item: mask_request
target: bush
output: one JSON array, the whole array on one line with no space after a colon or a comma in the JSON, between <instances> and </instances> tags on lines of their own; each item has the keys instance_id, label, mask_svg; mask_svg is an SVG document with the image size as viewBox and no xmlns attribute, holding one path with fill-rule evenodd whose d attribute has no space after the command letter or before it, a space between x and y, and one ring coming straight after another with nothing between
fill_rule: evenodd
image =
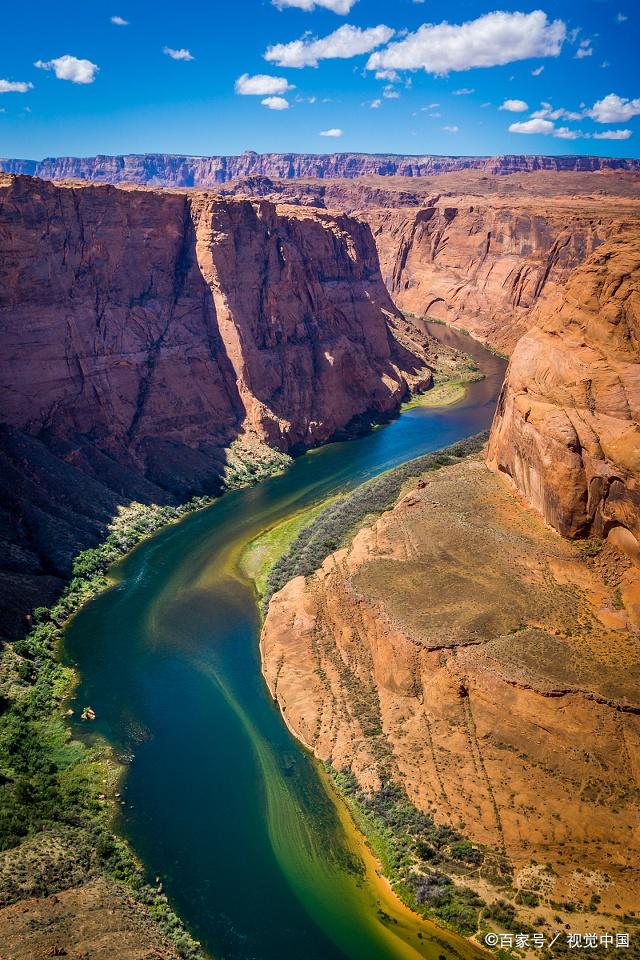
<instances>
[{"instance_id":1,"label":"bush","mask_svg":"<svg viewBox=\"0 0 640 960\"><path fill-rule=\"evenodd\" d=\"M537 894L530 891L520 890L516 898L516 902L523 905L533 907L539 906L540 900Z\"/></svg>"},{"instance_id":2,"label":"bush","mask_svg":"<svg viewBox=\"0 0 640 960\"><path fill-rule=\"evenodd\" d=\"M485 903L472 889L456 885L442 870L438 870L434 865L452 861L452 850L466 856L471 853L481 861L485 856L452 828L436 825L430 816L420 811L411 803L402 787L383 775L380 789L369 793L361 789L352 771L335 772L329 765L328 770L340 790L350 798L355 808L358 824L372 837L392 882L412 907L427 916L435 917L466 936L477 931L480 910ZM434 868L418 866L420 862L433 864Z\"/></svg>"},{"instance_id":3,"label":"bush","mask_svg":"<svg viewBox=\"0 0 640 960\"><path fill-rule=\"evenodd\" d=\"M514 923L516 919L516 911L514 906L506 901L502 900L497 900L486 908L483 912L483 916L492 919L499 925L509 930L513 928Z\"/></svg>"},{"instance_id":4,"label":"bush","mask_svg":"<svg viewBox=\"0 0 640 960\"><path fill-rule=\"evenodd\" d=\"M481 851L473 846L467 839L462 841L452 844L449 851L450 857L455 860L471 864L480 864L483 860L483 855Z\"/></svg>"}]
</instances>

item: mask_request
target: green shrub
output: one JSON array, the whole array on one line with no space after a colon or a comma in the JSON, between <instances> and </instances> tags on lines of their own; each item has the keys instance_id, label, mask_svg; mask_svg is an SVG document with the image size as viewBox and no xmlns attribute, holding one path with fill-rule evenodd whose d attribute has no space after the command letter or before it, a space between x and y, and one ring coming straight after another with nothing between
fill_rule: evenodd
<instances>
[{"instance_id":1,"label":"green shrub","mask_svg":"<svg viewBox=\"0 0 640 960\"><path fill-rule=\"evenodd\" d=\"M479 451L488 438L486 432L452 445L440 451L419 457L362 484L347 496L328 507L314 518L313 522L304 528L293 542L288 552L275 563L267 580L267 588L264 601L267 605L271 596L297 575L307 576L314 572L332 552L336 550L367 516L378 515L392 506L399 496L404 484L426 472L457 462L463 458Z\"/></svg>"}]
</instances>

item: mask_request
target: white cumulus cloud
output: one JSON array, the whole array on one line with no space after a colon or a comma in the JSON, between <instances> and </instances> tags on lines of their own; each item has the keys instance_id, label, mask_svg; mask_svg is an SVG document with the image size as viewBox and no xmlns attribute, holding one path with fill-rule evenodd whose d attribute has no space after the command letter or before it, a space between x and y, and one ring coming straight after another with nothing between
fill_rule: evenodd
<instances>
[{"instance_id":1,"label":"white cumulus cloud","mask_svg":"<svg viewBox=\"0 0 640 960\"><path fill-rule=\"evenodd\" d=\"M129 25L129 21L128 21L120 16L116 15L110 18L110 22L115 25L123 27Z\"/></svg>"},{"instance_id":2,"label":"white cumulus cloud","mask_svg":"<svg viewBox=\"0 0 640 960\"><path fill-rule=\"evenodd\" d=\"M585 135L581 130L573 130L566 127L555 128L553 132L554 137L567 140L575 140L584 137Z\"/></svg>"},{"instance_id":3,"label":"white cumulus cloud","mask_svg":"<svg viewBox=\"0 0 640 960\"><path fill-rule=\"evenodd\" d=\"M53 70L57 78L79 84L89 84L93 82L99 69L97 65L86 59L80 59L67 54L49 61L37 60L34 65L38 68L46 70Z\"/></svg>"},{"instance_id":4,"label":"white cumulus cloud","mask_svg":"<svg viewBox=\"0 0 640 960\"><path fill-rule=\"evenodd\" d=\"M319 39L306 36L290 43L271 45L264 55L265 59L280 66L298 68L309 66L317 67L319 60L339 58L345 59L369 52L388 41L394 35L394 30L384 25L363 29L346 24L327 36Z\"/></svg>"},{"instance_id":5,"label":"white cumulus cloud","mask_svg":"<svg viewBox=\"0 0 640 960\"><path fill-rule=\"evenodd\" d=\"M615 94L611 93L602 99L596 102L587 114L598 123L608 123L623 122L628 120L635 116L640 114L640 98L632 99L623 98Z\"/></svg>"},{"instance_id":6,"label":"white cumulus cloud","mask_svg":"<svg viewBox=\"0 0 640 960\"><path fill-rule=\"evenodd\" d=\"M167 46L163 47L163 53L175 60L188 61L193 61L195 58L188 49L184 48L175 49Z\"/></svg>"},{"instance_id":7,"label":"white cumulus cloud","mask_svg":"<svg viewBox=\"0 0 640 960\"><path fill-rule=\"evenodd\" d=\"M566 33L566 27L562 20L549 21L544 11L536 10L529 14L496 11L459 25L444 22L436 25L424 24L415 32L371 55L366 68L373 70L421 69L436 75L478 67L489 67L535 57L559 56Z\"/></svg>"},{"instance_id":8,"label":"white cumulus cloud","mask_svg":"<svg viewBox=\"0 0 640 960\"><path fill-rule=\"evenodd\" d=\"M337 14L344 15L348 14L358 0L272 0L273 5L280 9L289 8L295 8L310 12L317 8L327 9Z\"/></svg>"},{"instance_id":9,"label":"white cumulus cloud","mask_svg":"<svg viewBox=\"0 0 640 960\"><path fill-rule=\"evenodd\" d=\"M382 100L378 99L373 99L375 100L371 101L370 106L373 109L378 109L382 104Z\"/></svg>"},{"instance_id":10,"label":"white cumulus cloud","mask_svg":"<svg viewBox=\"0 0 640 960\"><path fill-rule=\"evenodd\" d=\"M263 74L259 74L251 76L245 73L236 80L234 89L237 94L244 95L254 95L261 96L277 94L282 94L295 88L284 78Z\"/></svg>"},{"instance_id":11,"label":"white cumulus cloud","mask_svg":"<svg viewBox=\"0 0 640 960\"><path fill-rule=\"evenodd\" d=\"M0 79L0 94L13 92L18 93L25 93L34 88L31 82L11 81L4 79Z\"/></svg>"},{"instance_id":12,"label":"white cumulus cloud","mask_svg":"<svg viewBox=\"0 0 640 960\"><path fill-rule=\"evenodd\" d=\"M584 39L586 40L581 41L574 58L581 59L587 57L593 56L593 50L591 45L592 41L588 39Z\"/></svg>"},{"instance_id":13,"label":"white cumulus cloud","mask_svg":"<svg viewBox=\"0 0 640 960\"><path fill-rule=\"evenodd\" d=\"M343 131L339 128L330 128L320 132L320 136L327 137L331 137L335 138L343 136Z\"/></svg>"},{"instance_id":14,"label":"white cumulus cloud","mask_svg":"<svg viewBox=\"0 0 640 960\"><path fill-rule=\"evenodd\" d=\"M270 96L265 98L261 102L261 104L269 109L279 111L289 109L289 103L286 98L275 96Z\"/></svg>"},{"instance_id":15,"label":"white cumulus cloud","mask_svg":"<svg viewBox=\"0 0 640 960\"><path fill-rule=\"evenodd\" d=\"M620 129L616 130L611 130L593 134L593 138L599 140L625 140L630 138L632 134L632 131L628 129Z\"/></svg>"},{"instance_id":16,"label":"white cumulus cloud","mask_svg":"<svg viewBox=\"0 0 640 960\"><path fill-rule=\"evenodd\" d=\"M510 112L523 112L529 109L528 103L519 99L506 99L498 109Z\"/></svg>"},{"instance_id":17,"label":"white cumulus cloud","mask_svg":"<svg viewBox=\"0 0 640 960\"><path fill-rule=\"evenodd\" d=\"M554 109L550 103L543 101L539 110L534 111L531 115L533 118L555 120L561 119L570 120L578 120L582 119L587 115L584 110L580 111L571 111L561 107Z\"/></svg>"},{"instance_id":18,"label":"white cumulus cloud","mask_svg":"<svg viewBox=\"0 0 640 960\"><path fill-rule=\"evenodd\" d=\"M544 65L542 65L537 68L536 68L531 71L531 75L536 77L541 75L544 70Z\"/></svg>"},{"instance_id":19,"label":"white cumulus cloud","mask_svg":"<svg viewBox=\"0 0 640 960\"><path fill-rule=\"evenodd\" d=\"M463 88L457 89L452 91L453 95L458 96L463 96L472 94L476 91L474 88L468 88Z\"/></svg>"},{"instance_id":20,"label":"white cumulus cloud","mask_svg":"<svg viewBox=\"0 0 640 960\"><path fill-rule=\"evenodd\" d=\"M375 79L380 80L387 80L390 82L399 82L400 77L397 71L391 70L382 70L375 73Z\"/></svg>"},{"instance_id":21,"label":"white cumulus cloud","mask_svg":"<svg viewBox=\"0 0 640 960\"><path fill-rule=\"evenodd\" d=\"M459 127L454 125L450 126L444 126L443 129L446 132L450 133L455 134L459 132Z\"/></svg>"},{"instance_id":22,"label":"white cumulus cloud","mask_svg":"<svg viewBox=\"0 0 640 960\"><path fill-rule=\"evenodd\" d=\"M542 134L547 135L553 132L554 128L553 122L545 119L534 118L526 121L512 123L508 128L510 132L525 134Z\"/></svg>"}]
</instances>

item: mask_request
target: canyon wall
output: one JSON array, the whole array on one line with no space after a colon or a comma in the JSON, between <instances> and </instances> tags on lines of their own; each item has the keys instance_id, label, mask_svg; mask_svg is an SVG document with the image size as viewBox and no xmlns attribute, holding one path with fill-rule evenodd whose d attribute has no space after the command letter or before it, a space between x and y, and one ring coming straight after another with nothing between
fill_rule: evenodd
<instances>
[{"instance_id":1,"label":"canyon wall","mask_svg":"<svg viewBox=\"0 0 640 960\"><path fill-rule=\"evenodd\" d=\"M64 187L31 178L5 176L0 178L0 397L3 470L0 535L5 545L8 599L17 607L47 585L45 599L55 592L79 547L97 540L118 504L132 499L162 503L217 489L232 441L293 452L326 440L357 418L392 414L410 386L425 386L430 382L429 343L395 309L381 279L375 246L368 226L345 215L275 206L267 201L235 200L202 193L168 193L99 186Z\"/></svg>"},{"instance_id":2,"label":"canyon wall","mask_svg":"<svg viewBox=\"0 0 640 960\"><path fill-rule=\"evenodd\" d=\"M604 243L569 279L565 289L538 306L532 316L533 328L518 342L510 362L492 430L488 457L491 465L506 476L543 517L565 536L611 535L640 560L640 234L637 230Z\"/></svg>"},{"instance_id":3,"label":"canyon wall","mask_svg":"<svg viewBox=\"0 0 640 960\"><path fill-rule=\"evenodd\" d=\"M338 770L350 770L364 790L374 791L389 780L402 786L415 806L483 848L485 857L451 867L455 876L489 900L510 899L527 925L541 915L548 924L571 923L571 929L601 929L616 915L637 907L640 885L636 801L640 778L640 721L638 637L640 610L625 558L609 543L594 560L582 561L577 548L544 525L479 458L423 475L390 510L367 522L312 575L295 577L271 598L261 637L264 676L292 732L318 756ZM416 866L425 874L451 869L432 849ZM494 857L510 864L509 884L490 867Z\"/></svg>"},{"instance_id":4,"label":"canyon wall","mask_svg":"<svg viewBox=\"0 0 640 960\"><path fill-rule=\"evenodd\" d=\"M76 178L113 183L126 182L159 186L196 186L207 187L253 175L290 179L303 178L352 178L372 175L418 177L464 170L480 170L491 176L543 170L555 171L640 170L640 160L632 159L584 156L509 155L485 157L421 155L413 156L348 153L322 154L260 154L246 150L242 155L201 157L165 154L148 154L111 156L47 158L41 161L10 159L0 159L0 171L33 175L46 179Z\"/></svg>"},{"instance_id":5,"label":"canyon wall","mask_svg":"<svg viewBox=\"0 0 640 960\"><path fill-rule=\"evenodd\" d=\"M522 334L536 321L530 313L536 303L562 290L573 270L625 221L624 215L597 211L593 204L590 210L562 209L563 204L556 202L543 209L539 201L508 206L473 203L473 197L460 201L437 198L433 204L418 210L370 211L366 213L378 247L383 278L397 306L417 316L428 315L464 329L508 355Z\"/></svg>"},{"instance_id":6,"label":"canyon wall","mask_svg":"<svg viewBox=\"0 0 640 960\"><path fill-rule=\"evenodd\" d=\"M219 188L237 195L261 195L271 200L348 211L370 223L378 249L383 278L398 308L420 317L428 314L465 330L504 353L510 353L521 335L533 324L532 310L536 304L562 290L570 274L606 239L637 224L640 211L640 178L636 173L604 171L594 173L538 172L501 177L487 177L474 170L407 181L399 177L370 177L357 180L307 181L272 180L255 176Z\"/></svg>"}]
</instances>

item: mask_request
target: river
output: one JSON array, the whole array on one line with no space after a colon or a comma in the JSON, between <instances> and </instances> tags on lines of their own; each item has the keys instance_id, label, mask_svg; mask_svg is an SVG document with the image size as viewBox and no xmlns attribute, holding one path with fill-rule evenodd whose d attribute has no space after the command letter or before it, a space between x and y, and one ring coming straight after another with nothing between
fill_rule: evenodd
<instances>
[{"instance_id":1,"label":"river","mask_svg":"<svg viewBox=\"0 0 640 960\"><path fill-rule=\"evenodd\" d=\"M416 407L359 439L331 444L298 458L286 473L251 488L230 492L210 507L164 529L111 568L112 587L85 606L71 622L65 638L65 655L80 673L75 707L91 704L98 717L91 729L104 736L127 761L117 827L143 862L151 880L159 875L172 905L214 960L406 960L473 957L477 951L464 940L422 921L403 908L375 873L375 865L313 760L290 735L262 680L258 647L260 620L254 589L239 570L239 559L248 542L269 526L308 505L355 486L390 467L479 432L489 426L506 365L475 342L444 327L428 325L435 336L476 356L485 375L458 404L438 408Z\"/></svg>"}]
</instances>

